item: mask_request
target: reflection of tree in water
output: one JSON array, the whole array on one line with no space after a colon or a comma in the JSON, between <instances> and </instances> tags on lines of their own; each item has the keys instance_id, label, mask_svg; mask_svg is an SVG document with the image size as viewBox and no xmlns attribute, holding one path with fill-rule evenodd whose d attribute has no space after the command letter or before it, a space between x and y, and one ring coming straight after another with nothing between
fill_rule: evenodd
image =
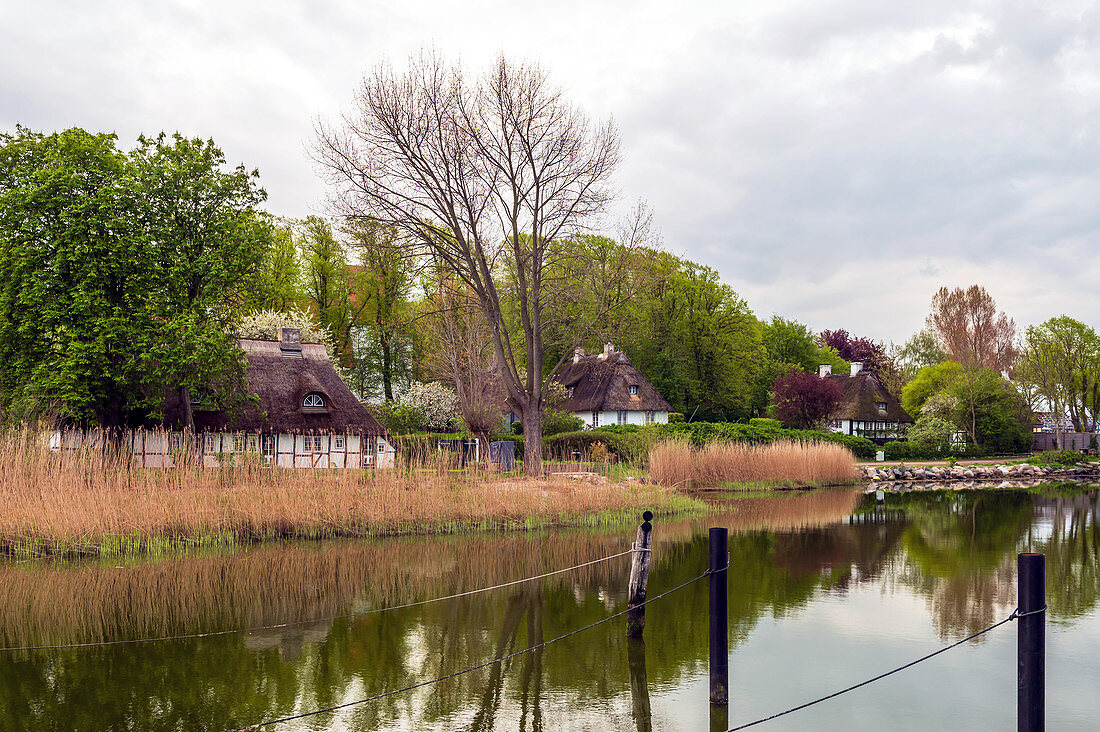
<instances>
[{"instance_id":1,"label":"reflection of tree in water","mask_svg":"<svg viewBox=\"0 0 1100 732\"><path fill-rule=\"evenodd\" d=\"M1070 620L1090 612L1097 606L1100 581L1100 493L1087 494L1041 497L1037 499L1037 508L1043 518L1051 521L1052 529L1049 538L1033 538L1025 549L1047 554L1048 598L1052 620Z\"/></svg>"},{"instance_id":2,"label":"reflection of tree in water","mask_svg":"<svg viewBox=\"0 0 1100 732\"><path fill-rule=\"evenodd\" d=\"M936 630L945 639L969 635L1007 616L1016 605L1016 552L1029 550L1047 553L1048 593L1052 618L1077 616L1095 608L1100 581L1097 571L1096 495L1080 494L1070 498L1043 499L1022 491L953 491L887 495L888 507L903 510L909 522L903 536L904 562L897 578L927 597ZM1039 529L1045 516L1049 532Z\"/></svg>"}]
</instances>

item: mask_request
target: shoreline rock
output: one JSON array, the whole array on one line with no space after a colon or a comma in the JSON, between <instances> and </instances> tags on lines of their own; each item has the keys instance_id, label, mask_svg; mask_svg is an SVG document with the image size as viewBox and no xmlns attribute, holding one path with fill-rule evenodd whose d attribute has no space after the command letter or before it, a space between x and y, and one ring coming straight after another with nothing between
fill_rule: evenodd
<instances>
[{"instance_id":1,"label":"shoreline rock","mask_svg":"<svg viewBox=\"0 0 1100 732\"><path fill-rule=\"evenodd\" d=\"M1067 467L1043 467L1026 464L1009 465L997 464L942 466L887 466L880 468L866 465L860 468L861 476L874 483L917 482L995 481L1033 480L1052 477L1078 480L1091 477L1100 478L1100 462L1091 462Z\"/></svg>"}]
</instances>

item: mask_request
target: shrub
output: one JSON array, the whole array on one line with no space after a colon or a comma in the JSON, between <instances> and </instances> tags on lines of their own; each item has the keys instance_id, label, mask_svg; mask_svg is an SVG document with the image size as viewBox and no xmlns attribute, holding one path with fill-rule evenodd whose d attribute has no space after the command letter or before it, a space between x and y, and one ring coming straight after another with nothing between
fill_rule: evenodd
<instances>
[{"instance_id":1,"label":"shrub","mask_svg":"<svg viewBox=\"0 0 1100 732\"><path fill-rule=\"evenodd\" d=\"M571 460L574 452L580 453L583 459L590 459L597 444L603 446L597 452L605 451L608 455L620 460L633 462L644 461L651 438L650 434L640 430L630 433L622 433L600 429L595 430L570 432L544 438L543 443L546 456L555 459Z\"/></svg>"},{"instance_id":2,"label":"shrub","mask_svg":"<svg viewBox=\"0 0 1100 732\"><path fill-rule=\"evenodd\" d=\"M685 416L683 413L675 412L669 412L667 422L670 423L681 423L685 421Z\"/></svg>"},{"instance_id":3,"label":"shrub","mask_svg":"<svg viewBox=\"0 0 1100 732\"><path fill-rule=\"evenodd\" d=\"M396 402L386 402L372 409L375 417L392 435L407 434L419 430L425 422L425 418L422 412L414 407Z\"/></svg>"},{"instance_id":4,"label":"shrub","mask_svg":"<svg viewBox=\"0 0 1100 732\"><path fill-rule=\"evenodd\" d=\"M1028 460L1030 464L1042 466L1071 466L1088 460L1082 453L1071 450L1048 450L1042 452Z\"/></svg>"},{"instance_id":5,"label":"shrub","mask_svg":"<svg viewBox=\"0 0 1100 732\"><path fill-rule=\"evenodd\" d=\"M748 423L750 426L771 429L783 429L783 423L777 419L765 418L751 418Z\"/></svg>"},{"instance_id":6,"label":"shrub","mask_svg":"<svg viewBox=\"0 0 1100 732\"><path fill-rule=\"evenodd\" d=\"M429 383L416 382L412 384L396 401L401 404L419 411L423 416L423 423L419 428L431 431L443 431L448 429L455 417L458 404L457 396L453 389L442 384L433 382Z\"/></svg>"},{"instance_id":7,"label":"shrub","mask_svg":"<svg viewBox=\"0 0 1100 732\"><path fill-rule=\"evenodd\" d=\"M554 410L549 410L544 414L542 428L542 433L544 437L567 432L573 432L581 430L584 425L584 421L580 418L571 413Z\"/></svg>"}]
</instances>

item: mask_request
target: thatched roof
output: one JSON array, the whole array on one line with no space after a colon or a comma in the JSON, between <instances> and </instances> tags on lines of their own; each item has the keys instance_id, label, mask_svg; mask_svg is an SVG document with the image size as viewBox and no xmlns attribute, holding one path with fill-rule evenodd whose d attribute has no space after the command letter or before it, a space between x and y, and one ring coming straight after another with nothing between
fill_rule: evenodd
<instances>
[{"instance_id":1,"label":"thatched roof","mask_svg":"<svg viewBox=\"0 0 1100 732\"><path fill-rule=\"evenodd\" d=\"M608 349L603 354L592 356L581 355L566 363L556 379L563 385L572 389L572 396L559 408L569 412L608 411L671 411L671 406L657 390L643 377L622 352ZM630 386L636 386L637 394L630 394Z\"/></svg>"},{"instance_id":2,"label":"thatched roof","mask_svg":"<svg viewBox=\"0 0 1100 732\"><path fill-rule=\"evenodd\" d=\"M248 362L246 377L248 392L258 397L258 401L247 401L238 414L195 409L193 415L196 431L215 431L232 430L281 433L341 433L383 435L385 430L343 382L326 356L325 345L304 342L294 349L284 350L278 341L240 339L239 344ZM178 393L172 392L166 401L164 426L171 428L182 426L182 411ZM325 407L318 409L305 409L302 401L310 392L322 395Z\"/></svg>"},{"instance_id":3,"label":"thatched roof","mask_svg":"<svg viewBox=\"0 0 1100 732\"><path fill-rule=\"evenodd\" d=\"M827 377L839 385L844 393L843 400L834 419L867 421L884 421L904 423L913 423L913 419L902 407L900 403L881 383L873 371L861 371L853 375L847 374L834 374ZM885 413L877 407L879 403L884 403L886 407Z\"/></svg>"}]
</instances>

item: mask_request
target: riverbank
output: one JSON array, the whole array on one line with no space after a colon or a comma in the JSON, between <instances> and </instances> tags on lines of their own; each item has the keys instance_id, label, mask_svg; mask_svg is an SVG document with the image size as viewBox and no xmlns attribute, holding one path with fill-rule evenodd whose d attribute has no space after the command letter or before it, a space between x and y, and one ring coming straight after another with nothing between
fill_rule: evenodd
<instances>
[{"instance_id":1,"label":"riverbank","mask_svg":"<svg viewBox=\"0 0 1100 732\"><path fill-rule=\"evenodd\" d=\"M995 464L939 465L912 466L898 465L882 467L864 466L860 468L864 476L873 483L928 481L945 482L959 481L1022 480L1100 480L1100 462L1084 462L1074 465L1069 465Z\"/></svg>"},{"instance_id":2,"label":"riverbank","mask_svg":"<svg viewBox=\"0 0 1100 732\"><path fill-rule=\"evenodd\" d=\"M228 467L211 469L192 464L181 456L176 467L164 469L132 467L124 456L108 457L100 453L52 453L27 436L0 442L0 506L0 553L23 556L118 555L172 551L184 547L230 545L289 538L318 539L322 538L469 533L483 531L522 531L558 526L597 527L637 522L638 515L647 508L662 517L706 512L706 504L675 490L630 479L612 483L599 476L583 479L561 477L531 478L474 471L452 471L441 465L409 465L387 470L298 470L269 467L256 456L238 454Z\"/></svg>"}]
</instances>

